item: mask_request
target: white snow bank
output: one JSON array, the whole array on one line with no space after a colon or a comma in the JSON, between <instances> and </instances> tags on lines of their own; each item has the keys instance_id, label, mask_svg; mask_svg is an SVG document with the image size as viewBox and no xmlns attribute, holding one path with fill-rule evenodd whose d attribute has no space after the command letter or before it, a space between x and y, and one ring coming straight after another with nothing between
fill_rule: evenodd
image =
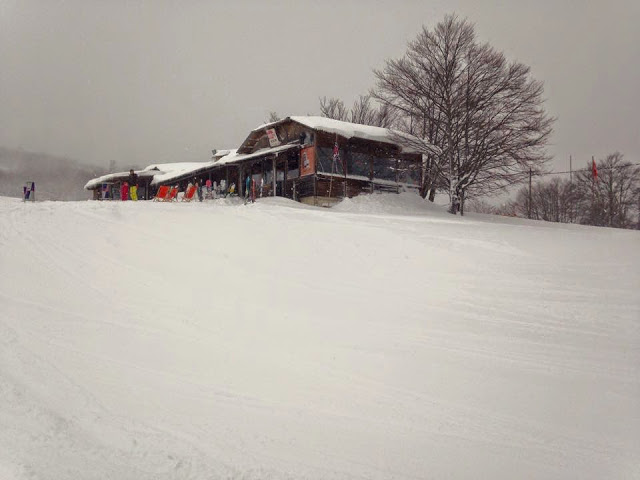
<instances>
[{"instance_id":1,"label":"white snow bank","mask_svg":"<svg viewBox=\"0 0 640 480\"><path fill-rule=\"evenodd\" d=\"M406 192L401 194L385 193L377 193L360 195L356 197L343 199L340 203L336 204L332 209L339 212L356 213L381 214L404 215L437 215L446 214L453 219L454 217L446 213L446 207L437 206L430 202L423 199L415 193Z\"/></svg>"},{"instance_id":2,"label":"white snow bank","mask_svg":"<svg viewBox=\"0 0 640 480\"><path fill-rule=\"evenodd\" d=\"M640 296L640 232L480 217L458 218L409 195L355 197L334 209L313 208L270 197L245 206L236 198L200 203L112 202L24 202L0 199L0 478L161 480L182 479L423 479L604 479L640 478Z\"/></svg>"},{"instance_id":3,"label":"white snow bank","mask_svg":"<svg viewBox=\"0 0 640 480\"><path fill-rule=\"evenodd\" d=\"M0 478L4 480L16 480L19 478L17 473L15 473L13 469L9 469L7 466L0 464ZM24 475L20 475L21 478Z\"/></svg>"}]
</instances>

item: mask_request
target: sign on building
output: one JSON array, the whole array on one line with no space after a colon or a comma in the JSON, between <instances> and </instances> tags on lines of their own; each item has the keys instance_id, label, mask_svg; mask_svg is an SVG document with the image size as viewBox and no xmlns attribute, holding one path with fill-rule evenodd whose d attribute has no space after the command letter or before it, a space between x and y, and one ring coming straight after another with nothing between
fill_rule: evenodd
<instances>
[{"instance_id":1,"label":"sign on building","mask_svg":"<svg viewBox=\"0 0 640 480\"><path fill-rule=\"evenodd\" d=\"M315 173L315 147L308 147L300 150L300 177Z\"/></svg>"},{"instance_id":2,"label":"sign on building","mask_svg":"<svg viewBox=\"0 0 640 480\"><path fill-rule=\"evenodd\" d=\"M275 147L280 145L281 142L279 140L277 136L276 130L274 128L270 128L266 130L266 131L269 141L271 147Z\"/></svg>"}]
</instances>

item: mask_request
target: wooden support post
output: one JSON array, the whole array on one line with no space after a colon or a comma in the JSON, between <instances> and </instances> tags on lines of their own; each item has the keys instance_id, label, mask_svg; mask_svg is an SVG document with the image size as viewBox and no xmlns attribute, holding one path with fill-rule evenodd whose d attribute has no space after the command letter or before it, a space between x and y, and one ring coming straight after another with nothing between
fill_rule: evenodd
<instances>
[{"instance_id":1,"label":"wooden support post","mask_svg":"<svg viewBox=\"0 0 640 480\"><path fill-rule=\"evenodd\" d=\"M238 168L238 183L236 191L237 190L238 194L241 198L244 197L244 191L243 172L244 168L243 167L239 165Z\"/></svg>"},{"instance_id":2,"label":"wooden support post","mask_svg":"<svg viewBox=\"0 0 640 480\"><path fill-rule=\"evenodd\" d=\"M373 181L374 173L374 158L373 156L369 156L369 164L370 170L369 174L370 186L370 193L374 193L374 185Z\"/></svg>"},{"instance_id":3,"label":"wooden support post","mask_svg":"<svg viewBox=\"0 0 640 480\"><path fill-rule=\"evenodd\" d=\"M288 153L286 154L285 163L283 177L283 181L282 194L283 198L287 197L286 193L286 189L288 176L288 168L289 162Z\"/></svg>"},{"instance_id":4,"label":"wooden support post","mask_svg":"<svg viewBox=\"0 0 640 480\"><path fill-rule=\"evenodd\" d=\"M272 196L274 197L276 196L277 178L277 157L273 157L272 162L272 169L273 173L272 184L273 189Z\"/></svg>"},{"instance_id":5,"label":"wooden support post","mask_svg":"<svg viewBox=\"0 0 640 480\"><path fill-rule=\"evenodd\" d=\"M350 155L350 151L348 145L346 146L344 153L343 167L344 179L344 198L347 198L348 191L347 186L347 171L348 159Z\"/></svg>"}]
</instances>

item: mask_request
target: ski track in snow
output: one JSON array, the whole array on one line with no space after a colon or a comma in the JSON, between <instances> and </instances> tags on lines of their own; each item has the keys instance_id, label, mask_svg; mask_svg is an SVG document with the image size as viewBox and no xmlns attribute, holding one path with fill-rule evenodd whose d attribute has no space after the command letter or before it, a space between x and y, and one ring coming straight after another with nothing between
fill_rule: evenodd
<instances>
[{"instance_id":1,"label":"ski track in snow","mask_svg":"<svg viewBox=\"0 0 640 480\"><path fill-rule=\"evenodd\" d=\"M232 201L167 204L144 202L46 202L30 204L0 197L0 459L0 479L293 479L640 478L640 233L476 215L459 218L409 195L376 195L347 200L330 211L276 199L261 199L251 206Z\"/></svg>"}]
</instances>

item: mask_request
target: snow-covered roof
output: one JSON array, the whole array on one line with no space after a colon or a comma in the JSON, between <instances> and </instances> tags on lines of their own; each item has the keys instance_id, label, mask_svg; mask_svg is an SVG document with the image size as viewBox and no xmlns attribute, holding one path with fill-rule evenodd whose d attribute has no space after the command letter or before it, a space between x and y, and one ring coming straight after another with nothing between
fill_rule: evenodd
<instances>
[{"instance_id":1,"label":"snow-covered roof","mask_svg":"<svg viewBox=\"0 0 640 480\"><path fill-rule=\"evenodd\" d=\"M380 127L351 123L319 116L291 116L273 123L265 124L253 130L255 132L281 123L289 119L312 129L339 135L345 138L357 138L391 144L399 145L404 153L418 153L426 149L436 152L438 149L426 142L414 136L398 131Z\"/></svg>"},{"instance_id":2,"label":"snow-covered roof","mask_svg":"<svg viewBox=\"0 0 640 480\"><path fill-rule=\"evenodd\" d=\"M155 175L151 184L154 185L168 182L181 177L192 175L204 170L222 165L226 165L266 155L275 154L294 148L298 148L298 144L288 144L270 148L264 148L250 154L237 154L237 149L224 150L218 151L214 154L212 161L206 162L164 164L152 165L146 168L145 171L150 170L156 167L162 172Z\"/></svg>"},{"instance_id":3,"label":"snow-covered roof","mask_svg":"<svg viewBox=\"0 0 640 480\"><path fill-rule=\"evenodd\" d=\"M108 183L112 182L117 179L120 179L124 177L128 177L130 173L128 170L123 172L118 172L104 175L90 180L84 187L84 189L89 190L95 189L103 183ZM145 168L147 169L135 171L136 174L140 177L146 177L153 176L156 172L151 172L147 171L149 167Z\"/></svg>"},{"instance_id":4,"label":"snow-covered roof","mask_svg":"<svg viewBox=\"0 0 640 480\"><path fill-rule=\"evenodd\" d=\"M236 149L225 149L223 150L215 150L215 152L213 155L212 160L216 161L223 157L224 156L234 153L238 150Z\"/></svg>"},{"instance_id":5,"label":"snow-covered roof","mask_svg":"<svg viewBox=\"0 0 640 480\"><path fill-rule=\"evenodd\" d=\"M223 164L228 164L242 161L266 155L278 154L284 151L300 147L301 146L297 143L293 144L287 144L269 148L263 148L249 154L239 154L235 151L232 153L221 158L216 164L222 165Z\"/></svg>"},{"instance_id":6,"label":"snow-covered roof","mask_svg":"<svg viewBox=\"0 0 640 480\"><path fill-rule=\"evenodd\" d=\"M207 168L215 164L214 160L206 162L180 162L163 164L151 165L144 169L147 171L155 171L151 184L155 185L168 182L181 177L196 173L196 172Z\"/></svg>"},{"instance_id":7,"label":"snow-covered roof","mask_svg":"<svg viewBox=\"0 0 640 480\"><path fill-rule=\"evenodd\" d=\"M237 149L232 149L216 151L212 160L205 162L181 162L157 164L152 164L141 170L135 172L140 178L153 177L150 185L155 185L172 182L174 180L193 175L213 167L235 163L266 155L275 154L300 146L296 144L288 144L275 147L262 149L250 154L237 154ZM97 188L103 183L107 183L127 177L130 172L120 172L105 175L91 180L83 187L87 190L91 190Z\"/></svg>"}]
</instances>

